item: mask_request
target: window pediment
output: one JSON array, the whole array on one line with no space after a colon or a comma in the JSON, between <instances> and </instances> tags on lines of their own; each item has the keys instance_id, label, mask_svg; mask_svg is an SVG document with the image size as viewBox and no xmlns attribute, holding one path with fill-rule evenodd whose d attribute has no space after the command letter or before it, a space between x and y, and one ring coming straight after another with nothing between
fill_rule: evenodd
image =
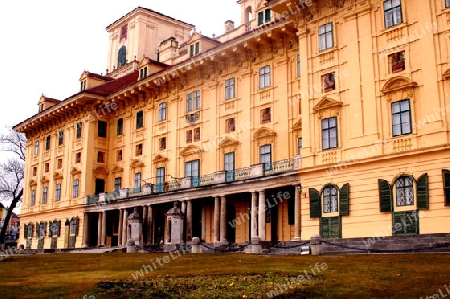
<instances>
[{"instance_id":1,"label":"window pediment","mask_svg":"<svg viewBox=\"0 0 450 299\"><path fill-rule=\"evenodd\" d=\"M37 185L37 181L33 179L31 181L30 179L29 186L36 186Z\"/></svg>"},{"instance_id":2,"label":"window pediment","mask_svg":"<svg viewBox=\"0 0 450 299\"><path fill-rule=\"evenodd\" d=\"M399 76L390 79L386 82L381 90L382 94L387 95L390 102L394 97L393 95L402 93L400 97L395 97L395 99L401 99L412 98L415 86L417 88L417 83L405 77Z\"/></svg>"},{"instance_id":3,"label":"window pediment","mask_svg":"<svg viewBox=\"0 0 450 299\"><path fill-rule=\"evenodd\" d=\"M235 146L239 144L239 142L238 141L234 139L229 137L225 137L219 144L220 149L221 148L229 146Z\"/></svg>"},{"instance_id":4,"label":"window pediment","mask_svg":"<svg viewBox=\"0 0 450 299\"><path fill-rule=\"evenodd\" d=\"M336 100L332 99L328 97L325 97L321 100L314 106L313 111L317 113L318 112L332 108L340 108L343 104L343 103Z\"/></svg>"},{"instance_id":5,"label":"window pediment","mask_svg":"<svg viewBox=\"0 0 450 299\"><path fill-rule=\"evenodd\" d=\"M98 173L107 174L109 173L108 169L104 166L98 165L100 166L96 166L93 171L94 173Z\"/></svg>"},{"instance_id":6,"label":"window pediment","mask_svg":"<svg viewBox=\"0 0 450 299\"><path fill-rule=\"evenodd\" d=\"M123 172L124 169L118 165L116 165L112 168L111 172L114 173L118 173Z\"/></svg>"},{"instance_id":7,"label":"window pediment","mask_svg":"<svg viewBox=\"0 0 450 299\"><path fill-rule=\"evenodd\" d=\"M197 155L202 153L203 151L203 149L197 146L193 145L190 145L186 147L180 152L180 155L184 156L193 155Z\"/></svg>"},{"instance_id":8,"label":"window pediment","mask_svg":"<svg viewBox=\"0 0 450 299\"><path fill-rule=\"evenodd\" d=\"M142 167L146 165L139 159L133 159L130 165L131 169L132 168Z\"/></svg>"},{"instance_id":9,"label":"window pediment","mask_svg":"<svg viewBox=\"0 0 450 299\"><path fill-rule=\"evenodd\" d=\"M153 160L153 163L156 163L168 161L168 158L166 156L159 154L157 154Z\"/></svg>"},{"instance_id":10,"label":"window pediment","mask_svg":"<svg viewBox=\"0 0 450 299\"><path fill-rule=\"evenodd\" d=\"M80 170L75 167L72 167L71 171L70 172L71 176L72 175L80 174L81 172Z\"/></svg>"},{"instance_id":11,"label":"window pediment","mask_svg":"<svg viewBox=\"0 0 450 299\"><path fill-rule=\"evenodd\" d=\"M254 138L257 139L259 139L269 137L274 137L276 136L276 132L266 127L263 127L259 129L254 133Z\"/></svg>"},{"instance_id":12,"label":"window pediment","mask_svg":"<svg viewBox=\"0 0 450 299\"><path fill-rule=\"evenodd\" d=\"M61 172L55 172L53 176L53 179L54 181L63 179L63 176Z\"/></svg>"},{"instance_id":13,"label":"window pediment","mask_svg":"<svg viewBox=\"0 0 450 299\"><path fill-rule=\"evenodd\" d=\"M49 180L47 176L42 176L40 180L41 183L44 184L49 182Z\"/></svg>"},{"instance_id":14,"label":"window pediment","mask_svg":"<svg viewBox=\"0 0 450 299\"><path fill-rule=\"evenodd\" d=\"M292 129L293 131L302 130L302 119L300 118L292 127Z\"/></svg>"},{"instance_id":15,"label":"window pediment","mask_svg":"<svg viewBox=\"0 0 450 299\"><path fill-rule=\"evenodd\" d=\"M449 69L445 71L442 76L443 78L443 80L447 80L450 79L450 69Z\"/></svg>"}]
</instances>

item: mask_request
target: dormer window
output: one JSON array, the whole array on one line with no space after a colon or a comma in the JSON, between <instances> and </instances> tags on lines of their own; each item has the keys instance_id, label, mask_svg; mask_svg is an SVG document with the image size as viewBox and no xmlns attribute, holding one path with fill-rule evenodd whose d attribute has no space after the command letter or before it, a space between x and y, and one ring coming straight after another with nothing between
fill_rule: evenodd
<instances>
[{"instance_id":1,"label":"dormer window","mask_svg":"<svg viewBox=\"0 0 450 299\"><path fill-rule=\"evenodd\" d=\"M42 112L44 109L44 104L40 104L39 107L39 112Z\"/></svg>"},{"instance_id":2,"label":"dormer window","mask_svg":"<svg viewBox=\"0 0 450 299\"><path fill-rule=\"evenodd\" d=\"M197 43L190 45L190 57L194 56L195 55L199 54L199 42L195 42Z\"/></svg>"},{"instance_id":3,"label":"dormer window","mask_svg":"<svg viewBox=\"0 0 450 299\"><path fill-rule=\"evenodd\" d=\"M80 82L80 86L81 84L80 89L81 91L86 90L86 80L84 80Z\"/></svg>"},{"instance_id":4,"label":"dormer window","mask_svg":"<svg viewBox=\"0 0 450 299\"><path fill-rule=\"evenodd\" d=\"M143 79L147 77L147 66L146 66L140 69L140 79Z\"/></svg>"}]
</instances>

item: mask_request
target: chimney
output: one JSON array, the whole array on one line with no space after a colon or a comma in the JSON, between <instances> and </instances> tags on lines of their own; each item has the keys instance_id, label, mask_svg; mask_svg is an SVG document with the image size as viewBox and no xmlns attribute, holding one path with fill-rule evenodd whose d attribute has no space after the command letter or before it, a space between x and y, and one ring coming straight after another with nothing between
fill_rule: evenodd
<instances>
[{"instance_id":1,"label":"chimney","mask_svg":"<svg viewBox=\"0 0 450 299\"><path fill-rule=\"evenodd\" d=\"M230 20L227 20L225 23L225 33L227 33L233 30L234 30L234 22Z\"/></svg>"}]
</instances>

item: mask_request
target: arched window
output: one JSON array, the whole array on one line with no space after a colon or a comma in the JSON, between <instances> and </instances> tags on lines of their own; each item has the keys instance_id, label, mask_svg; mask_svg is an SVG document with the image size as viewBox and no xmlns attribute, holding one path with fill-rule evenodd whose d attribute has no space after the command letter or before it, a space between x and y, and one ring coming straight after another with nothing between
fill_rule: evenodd
<instances>
[{"instance_id":1,"label":"arched window","mask_svg":"<svg viewBox=\"0 0 450 299\"><path fill-rule=\"evenodd\" d=\"M413 178L409 176L401 176L395 181L396 189L396 204L397 206L401 206L414 205L414 195L413 182Z\"/></svg>"},{"instance_id":2,"label":"arched window","mask_svg":"<svg viewBox=\"0 0 450 299\"><path fill-rule=\"evenodd\" d=\"M245 21L246 23L251 21L252 19L252 7L250 6L246 8L245 13Z\"/></svg>"},{"instance_id":3,"label":"arched window","mask_svg":"<svg viewBox=\"0 0 450 299\"><path fill-rule=\"evenodd\" d=\"M126 64L126 48L127 47L123 46L119 49L118 54L118 67L119 67Z\"/></svg>"},{"instance_id":4,"label":"arched window","mask_svg":"<svg viewBox=\"0 0 450 299\"><path fill-rule=\"evenodd\" d=\"M336 186L332 185L327 185L323 190L323 203L324 213L329 213L338 212L338 189Z\"/></svg>"}]
</instances>

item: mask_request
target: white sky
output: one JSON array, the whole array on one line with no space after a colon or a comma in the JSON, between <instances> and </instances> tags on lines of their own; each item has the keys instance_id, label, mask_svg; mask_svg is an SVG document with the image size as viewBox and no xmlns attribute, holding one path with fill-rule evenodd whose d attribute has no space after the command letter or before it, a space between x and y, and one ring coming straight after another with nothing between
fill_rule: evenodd
<instances>
[{"instance_id":1,"label":"white sky","mask_svg":"<svg viewBox=\"0 0 450 299\"><path fill-rule=\"evenodd\" d=\"M0 99L3 104L0 110L0 134L8 126L13 126L33 115L38 111L37 103L41 95L62 100L71 96L79 91L79 78L84 70L105 74L108 50L108 35L105 28L138 6L145 7L197 26L197 31L209 36L224 34L224 22L229 19L234 21L236 25L240 25L240 5L234 0L191 0L187 1L175 0L158 1L154 0L141 1L133 0L89 0L66 1L56 0L1 0L0 5L0 26L1 30L0 55L2 62L0 66ZM0 152L0 160L4 154Z\"/></svg>"}]
</instances>

